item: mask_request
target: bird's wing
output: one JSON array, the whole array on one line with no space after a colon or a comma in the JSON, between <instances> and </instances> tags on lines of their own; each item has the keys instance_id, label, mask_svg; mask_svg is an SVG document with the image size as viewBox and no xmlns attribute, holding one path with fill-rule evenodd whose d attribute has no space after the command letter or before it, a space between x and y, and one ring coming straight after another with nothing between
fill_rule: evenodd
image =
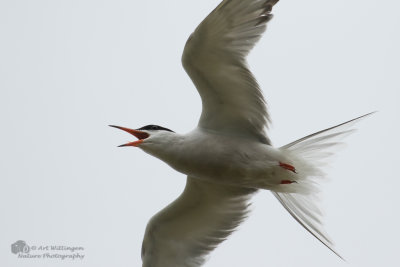
<instances>
[{"instance_id":1,"label":"bird's wing","mask_svg":"<svg viewBox=\"0 0 400 267\"><path fill-rule=\"evenodd\" d=\"M174 267L178 266L183 267L190 267L201 266L205 259L205 256L210 252L220 243L225 240L246 217L248 211L249 199L255 190L216 184L205 182L194 178L188 177L185 189L179 198L155 215L148 223L145 234L142 247L142 253L143 267Z\"/></svg>"},{"instance_id":2,"label":"bird's wing","mask_svg":"<svg viewBox=\"0 0 400 267\"><path fill-rule=\"evenodd\" d=\"M265 143L270 143L264 132L269 120L264 98L257 82L247 66L246 57L266 29L266 23L272 18L271 9L279 0L224 0L197 28L187 41L182 58L182 64L195 85L202 99L202 112L198 127L208 130L253 137Z\"/></svg>"}]
</instances>

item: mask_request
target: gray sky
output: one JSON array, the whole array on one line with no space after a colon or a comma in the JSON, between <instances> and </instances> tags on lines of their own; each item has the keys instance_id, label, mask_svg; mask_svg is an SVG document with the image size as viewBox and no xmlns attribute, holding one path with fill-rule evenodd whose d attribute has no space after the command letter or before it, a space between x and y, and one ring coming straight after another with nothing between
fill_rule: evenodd
<instances>
[{"instance_id":1,"label":"gray sky","mask_svg":"<svg viewBox=\"0 0 400 267\"><path fill-rule=\"evenodd\" d=\"M108 127L113 124L136 128L150 123L165 126L179 132L187 132L196 126L201 106L197 92L181 66L180 59L186 39L198 24L220 1L215 0L129 1L61 0L55 1L1 0L0 8L0 120L2 125L0 143L0 266L122 266L140 266L140 246L148 219L175 198L183 189L185 177L159 161L134 148L117 149L117 145L129 140L129 136ZM399 3L395 1L352 0L329 1L313 0L306 1L282 0L274 8L275 16L262 40L250 55L249 63L264 91L273 121L270 135L275 145L282 145L308 134L375 110L380 112L357 125L359 131L347 139L348 147L339 153L328 172L331 180L323 186L326 227L348 264L341 261L297 224L268 192L260 192L254 199L253 211L247 222L212 254L206 266L255 266L397 266L400 231L399 202L399 108L400 30ZM84 247L85 258L81 260L35 259L20 259L10 252L10 244L22 239L30 245L63 245Z\"/></svg>"}]
</instances>

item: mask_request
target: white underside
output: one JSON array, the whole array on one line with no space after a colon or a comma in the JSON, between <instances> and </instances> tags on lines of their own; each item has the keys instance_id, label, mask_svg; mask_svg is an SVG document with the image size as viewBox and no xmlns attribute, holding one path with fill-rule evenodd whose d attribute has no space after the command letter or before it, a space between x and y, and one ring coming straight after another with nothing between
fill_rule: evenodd
<instances>
[{"instance_id":1,"label":"white underside","mask_svg":"<svg viewBox=\"0 0 400 267\"><path fill-rule=\"evenodd\" d=\"M200 266L208 253L232 231L246 217L248 200L255 189L267 189L271 191L292 217L321 242L337 255L341 257L334 249L333 243L323 229L321 214L317 200L318 186L324 179L323 169L329 158L341 144L341 139L354 131L351 126L369 114L310 135L279 148L275 148L243 137L220 135L197 129L186 135L170 134L162 138L170 138L168 145L142 144L141 149L164 161L176 170L188 175L188 182L184 193L177 200L155 216L148 224L143 244L144 252L144 267L146 262L155 262L158 255L163 259L170 258L172 265L154 265L158 266L173 266L178 262L182 262L181 266ZM279 166L280 162L289 164L295 168L295 172ZM290 184L281 184L282 180L295 181ZM180 258L178 253L183 253L186 257ZM185 244L184 248L178 245Z\"/></svg>"}]
</instances>

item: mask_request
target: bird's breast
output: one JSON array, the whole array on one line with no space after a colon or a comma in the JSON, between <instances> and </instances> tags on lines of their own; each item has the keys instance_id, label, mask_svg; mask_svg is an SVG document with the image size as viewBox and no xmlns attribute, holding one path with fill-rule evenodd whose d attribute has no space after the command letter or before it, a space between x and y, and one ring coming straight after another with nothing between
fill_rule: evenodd
<instances>
[{"instance_id":1,"label":"bird's breast","mask_svg":"<svg viewBox=\"0 0 400 267\"><path fill-rule=\"evenodd\" d=\"M230 184L239 184L244 181L249 179L267 175L276 160L274 154L274 148L248 139L214 135L200 134L188 135L185 140L177 147L165 161L165 162L178 171L190 176L212 181Z\"/></svg>"}]
</instances>

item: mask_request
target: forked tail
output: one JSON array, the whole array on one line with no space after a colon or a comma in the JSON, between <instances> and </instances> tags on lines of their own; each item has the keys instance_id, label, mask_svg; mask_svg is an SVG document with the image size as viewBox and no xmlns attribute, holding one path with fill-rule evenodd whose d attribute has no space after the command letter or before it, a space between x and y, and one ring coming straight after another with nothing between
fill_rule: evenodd
<instances>
[{"instance_id":1,"label":"forked tail","mask_svg":"<svg viewBox=\"0 0 400 267\"><path fill-rule=\"evenodd\" d=\"M356 130L351 127L362 119L374 113L372 112L341 124L312 134L295 141L280 148L282 152L288 155L293 161L298 176L297 183L290 185L298 188L298 191L294 193L276 192L272 191L274 195L295 220L299 222L303 227L334 253L338 256L343 259L335 250L333 243L323 229L323 225L321 219L322 215L318 205L317 192L318 194L318 183L324 176L321 166L327 163L326 160L333 154L335 149L342 144L341 139Z\"/></svg>"}]
</instances>

